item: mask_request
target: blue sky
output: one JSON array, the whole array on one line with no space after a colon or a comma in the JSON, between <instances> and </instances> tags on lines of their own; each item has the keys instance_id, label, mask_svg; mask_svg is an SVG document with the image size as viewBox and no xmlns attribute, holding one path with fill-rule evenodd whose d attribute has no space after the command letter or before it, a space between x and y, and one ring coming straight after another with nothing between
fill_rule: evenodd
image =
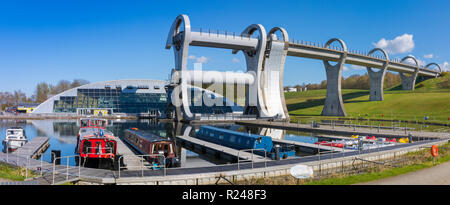
<instances>
[{"instance_id":1,"label":"blue sky","mask_svg":"<svg viewBox=\"0 0 450 205\"><path fill-rule=\"evenodd\" d=\"M391 51L391 58L413 55L425 63L435 62L449 69L450 55L450 0L406 1L322 1L318 0L310 1L185 1L73 1L69 0L61 1L25 1L0 1L0 91L11 91L19 89L30 95L34 92L36 84L43 81L55 84L62 79L70 80L81 78L93 82L120 79L145 78L150 79L167 79L171 69L174 65L173 51L163 48L172 22L180 13L189 15L192 27L239 33L249 25L256 23L262 24L267 30L275 26L284 27L288 31L290 38L320 43L325 43L328 39L336 37L343 39L350 49L368 51L376 46L383 46ZM203 68L209 70L245 70L245 63L242 53L233 55L230 50L191 47L189 68L198 60L204 62ZM292 85L304 83L318 83L326 78L322 61L300 58L288 57L285 68L285 85ZM347 65L343 76L348 76L355 73L364 74L365 70Z\"/></svg>"}]
</instances>

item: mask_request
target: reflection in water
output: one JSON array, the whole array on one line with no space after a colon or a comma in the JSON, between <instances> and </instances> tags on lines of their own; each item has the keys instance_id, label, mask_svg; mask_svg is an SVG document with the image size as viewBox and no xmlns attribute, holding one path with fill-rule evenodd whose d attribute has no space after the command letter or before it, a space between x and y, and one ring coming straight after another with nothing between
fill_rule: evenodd
<instances>
[{"instance_id":1,"label":"reflection in water","mask_svg":"<svg viewBox=\"0 0 450 205\"><path fill-rule=\"evenodd\" d=\"M50 146L42 156L43 160L49 162L51 159L51 150L61 150L61 156L73 156L77 142L77 136L80 125L78 120L67 120L54 119L50 120L0 120L0 141L5 138L6 129L10 127L17 126L24 128L30 141L36 136L45 136L50 138ZM159 122L151 120L108 120L107 125L107 129L113 132L115 136L121 137L124 136L124 130L135 127L142 131L148 132L161 137L176 141L175 136L187 134L193 137L201 125L189 125L181 123L167 122ZM322 140L321 137L316 137L314 133L295 132L278 129L250 126L244 126L233 124L220 124L215 126L233 130L241 132L269 136L275 139L282 139L310 143L314 143ZM211 156L193 152L189 148L181 147L175 143L175 151L181 162L181 167L191 167L208 166L216 164L223 164L227 161L220 161ZM74 158L70 158L69 165L76 165ZM61 159L61 164L66 164L65 159ZM305 153L296 153L302 157Z\"/></svg>"},{"instance_id":2,"label":"reflection in water","mask_svg":"<svg viewBox=\"0 0 450 205\"><path fill-rule=\"evenodd\" d=\"M75 148L77 143L77 136L80 125L78 120L69 120L53 119L51 120L0 120L0 138L2 141L5 137L5 133L7 128L16 126L24 128L27 134L29 140L30 140L37 136L45 136L50 138L50 146L42 156L42 160L50 162L51 158L51 150L61 150L61 156L73 156L75 152ZM124 130L134 127L138 128L140 130L151 133L170 140L174 140L176 135L181 135L186 126L182 124L168 123L163 123L150 120L108 120L106 129L113 131L114 135L120 137L124 136ZM185 158L183 167L204 166L208 166L212 164L223 163L225 162L209 162L207 158L177 146L175 149L177 155ZM69 158L69 165L76 165L74 158ZM66 159L62 159L60 164L66 164Z\"/></svg>"}]
</instances>

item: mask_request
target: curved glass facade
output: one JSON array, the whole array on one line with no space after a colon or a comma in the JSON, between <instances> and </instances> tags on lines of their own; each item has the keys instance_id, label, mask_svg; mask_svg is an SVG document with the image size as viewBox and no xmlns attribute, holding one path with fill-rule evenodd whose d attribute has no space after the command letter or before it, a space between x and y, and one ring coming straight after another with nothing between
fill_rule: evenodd
<instances>
[{"instance_id":1,"label":"curved glass facade","mask_svg":"<svg viewBox=\"0 0 450 205\"><path fill-rule=\"evenodd\" d=\"M111 111L114 113L144 113L149 112L152 110L158 110L163 112L166 108L167 104L167 97L165 93L145 93L127 92L127 87L123 90L119 88L110 89L92 89L87 88L83 89L77 89L77 96L62 96L57 100L54 101L54 106L53 111L56 113L77 113L78 109L92 108L95 109L103 109ZM134 88L129 90L135 90Z\"/></svg>"},{"instance_id":2,"label":"curved glass facade","mask_svg":"<svg viewBox=\"0 0 450 205\"><path fill-rule=\"evenodd\" d=\"M164 86L168 85L168 81L151 80L115 80L113 81L99 82L88 84L68 90L52 97L38 106L33 113L37 114L54 113L59 114L96 115L127 114L138 114L165 118L167 113L169 99ZM188 96L191 100L191 109L193 113L206 114L222 114L238 112L242 112L242 107L234 103L231 106L226 104L226 99L222 96L203 89L195 87L191 87ZM206 106L202 100L209 98L219 103L211 106ZM169 114L174 111L170 109Z\"/></svg>"}]
</instances>

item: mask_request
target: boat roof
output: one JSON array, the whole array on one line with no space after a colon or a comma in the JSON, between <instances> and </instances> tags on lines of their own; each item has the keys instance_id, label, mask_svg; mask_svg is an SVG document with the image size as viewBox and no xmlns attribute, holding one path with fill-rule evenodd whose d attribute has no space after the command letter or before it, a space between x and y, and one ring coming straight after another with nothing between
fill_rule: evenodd
<instances>
[{"instance_id":1,"label":"boat roof","mask_svg":"<svg viewBox=\"0 0 450 205\"><path fill-rule=\"evenodd\" d=\"M247 137L256 139L259 138L268 138L272 139L270 137L261 135L254 134L241 132L236 131L222 128L215 127L211 126L204 125L200 126L200 129L207 129L215 131L223 132L224 133L231 134L243 137Z\"/></svg>"},{"instance_id":2,"label":"boat roof","mask_svg":"<svg viewBox=\"0 0 450 205\"><path fill-rule=\"evenodd\" d=\"M19 129L23 130L23 128L21 127L11 127L6 130L8 130L17 129L15 130Z\"/></svg>"},{"instance_id":3,"label":"boat roof","mask_svg":"<svg viewBox=\"0 0 450 205\"><path fill-rule=\"evenodd\" d=\"M111 131L102 129L102 130L104 134L105 135L101 136L96 135L99 131L99 129L97 128L80 128L79 132L80 134L80 139L95 138L102 138L115 139L114 135Z\"/></svg>"},{"instance_id":4,"label":"boat roof","mask_svg":"<svg viewBox=\"0 0 450 205\"><path fill-rule=\"evenodd\" d=\"M152 133L140 130L134 130L128 129L124 132L128 132L136 135L142 138L144 138L152 142L157 142L168 141L172 141L168 139L154 134Z\"/></svg>"}]
</instances>

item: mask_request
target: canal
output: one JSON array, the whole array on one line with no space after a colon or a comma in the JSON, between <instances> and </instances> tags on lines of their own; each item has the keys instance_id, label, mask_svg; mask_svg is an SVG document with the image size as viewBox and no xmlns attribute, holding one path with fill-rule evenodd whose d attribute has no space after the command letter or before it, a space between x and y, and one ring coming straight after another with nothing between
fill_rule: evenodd
<instances>
[{"instance_id":1,"label":"canal","mask_svg":"<svg viewBox=\"0 0 450 205\"><path fill-rule=\"evenodd\" d=\"M61 156L70 156L75 155L75 150L77 141L77 136L80 125L78 120L73 120L49 119L47 120L0 120L0 139L3 140L7 129L11 127L22 127L25 131L29 141L37 136L44 136L50 138L50 146L42 156L42 161L51 162L51 150L61 150ZM174 140L176 136L186 134L195 137L195 130L199 128L199 125L193 126L187 124L168 122L160 122L149 120L108 120L107 129L113 132L117 136L122 137L126 129L134 128L157 135L161 137ZM233 124L215 124L214 126L225 128L236 131L261 135L273 137L273 139L286 140L313 144L325 140L320 134L304 132L288 131L280 129L248 126L244 126ZM213 157L192 151L187 147L176 147L176 152L177 156L183 155L186 159L182 167L202 167L229 163L229 162L216 159ZM304 153L297 150L296 156L300 157L310 155L309 153ZM74 158L70 158L69 165L76 165ZM191 132L185 134L185 129L191 126ZM63 160L60 162L65 165L66 161Z\"/></svg>"}]
</instances>

